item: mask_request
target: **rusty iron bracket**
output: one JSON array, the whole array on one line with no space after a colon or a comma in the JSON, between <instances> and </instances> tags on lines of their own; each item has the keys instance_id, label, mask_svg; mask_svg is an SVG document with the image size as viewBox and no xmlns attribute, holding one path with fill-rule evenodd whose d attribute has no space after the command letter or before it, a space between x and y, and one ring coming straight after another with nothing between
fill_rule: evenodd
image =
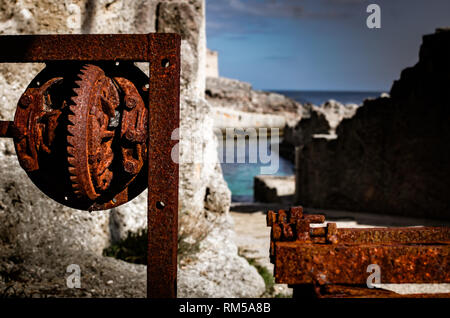
<instances>
[{"instance_id":1,"label":"rusty iron bracket","mask_svg":"<svg viewBox=\"0 0 450 318\"><path fill-rule=\"evenodd\" d=\"M177 244L178 222L178 187L179 177L177 160L173 160L172 156L179 156L173 149L178 141L173 138L173 133L179 126L180 62L180 47L181 39L178 34L160 33L144 34L62 35L22 35L0 36L0 63L75 62L90 62L94 63L113 62L149 62L148 103L148 136L147 140L148 176L143 182L148 182L148 254L147 277L147 297L152 298L175 298L177 286ZM14 137L18 131L13 122L3 120L0 124L0 137ZM126 169L133 170L133 161Z\"/></svg>"},{"instance_id":2,"label":"rusty iron bracket","mask_svg":"<svg viewBox=\"0 0 450 318\"><path fill-rule=\"evenodd\" d=\"M291 285L294 289L294 297L312 296L321 298L332 297L370 297L374 298L423 297L450 297L450 294L421 294L401 295L390 291L367 287L367 279L370 274L366 271L370 264L379 265L381 272L381 284L422 283L450 283L450 227L362 228L337 228L336 223L329 223L325 226L317 225L325 222L325 217L321 215L304 214L302 207L292 207L289 211L281 210L277 212L267 211L267 225L271 227L270 259L274 266L275 282Z\"/></svg>"}]
</instances>

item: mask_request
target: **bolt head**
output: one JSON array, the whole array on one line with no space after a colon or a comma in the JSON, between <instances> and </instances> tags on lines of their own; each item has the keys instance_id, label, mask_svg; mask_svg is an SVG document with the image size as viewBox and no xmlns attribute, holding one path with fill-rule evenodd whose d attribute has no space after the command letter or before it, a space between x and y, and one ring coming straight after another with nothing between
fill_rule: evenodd
<instances>
[{"instance_id":1,"label":"bolt head","mask_svg":"<svg viewBox=\"0 0 450 318\"><path fill-rule=\"evenodd\" d=\"M131 174L135 174L139 171L137 171L137 166L134 162L130 161L126 161L124 164L124 170L129 173Z\"/></svg>"},{"instance_id":2,"label":"bolt head","mask_svg":"<svg viewBox=\"0 0 450 318\"><path fill-rule=\"evenodd\" d=\"M19 101L19 105L24 108L26 108L32 103L33 99L33 95L25 94L23 94L20 99Z\"/></svg>"},{"instance_id":3,"label":"bolt head","mask_svg":"<svg viewBox=\"0 0 450 318\"><path fill-rule=\"evenodd\" d=\"M126 98L125 99L125 105L128 109L132 109L136 107L137 103L136 99L132 97L128 97Z\"/></svg>"}]
</instances>

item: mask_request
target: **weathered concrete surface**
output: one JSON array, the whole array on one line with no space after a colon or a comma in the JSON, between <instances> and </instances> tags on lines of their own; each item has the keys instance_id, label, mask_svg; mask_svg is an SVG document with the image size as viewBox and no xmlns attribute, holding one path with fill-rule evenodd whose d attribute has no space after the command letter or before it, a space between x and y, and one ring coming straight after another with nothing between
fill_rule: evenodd
<instances>
[{"instance_id":1,"label":"weathered concrete surface","mask_svg":"<svg viewBox=\"0 0 450 318\"><path fill-rule=\"evenodd\" d=\"M179 297L211 297L212 294L216 297L259 297L265 292L265 285L263 280L254 267L250 265L244 258L233 256L238 254L238 249L234 240L235 235L233 227L233 221L228 213L226 218L222 218L215 225L206 239L201 242L199 248L200 252L190 257L183 259L180 264L180 270L179 287Z\"/></svg>"},{"instance_id":2,"label":"weathered concrete surface","mask_svg":"<svg viewBox=\"0 0 450 318\"><path fill-rule=\"evenodd\" d=\"M295 176L286 176L264 175L254 176L254 199L256 202L279 203L290 203L293 201L295 192Z\"/></svg>"},{"instance_id":3,"label":"weathered concrete surface","mask_svg":"<svg viewBox=\"0 0 450 318\"><path fill-rule=\"evenodd\" d=\"M206 72L206 77L219 77L218 57L218 52L213 50L207 49L206 62L206 69L205 74Z\"/></svg>"},{"instance_id":4,"label":"weathered concrete surface","mask_svg":"<svg viewBox=\"0 0 450 318\"><path fill-rule=\"evenodd\" d=\"M303 205L315 207L400 215L417 216L450 220L450 206L448 198L450 191L450 116L450 97L448 87L450 80L450 31L446 30L425 36L420 50L419 61L415 66L402 71L400 79L393 84L389 97L383 97L366 101L351 119L343 120L337 129L338 139L330 141L316 139L305 145L302 152L298 174L300 186L299 200Z\"/></svg>"}]
</instances>

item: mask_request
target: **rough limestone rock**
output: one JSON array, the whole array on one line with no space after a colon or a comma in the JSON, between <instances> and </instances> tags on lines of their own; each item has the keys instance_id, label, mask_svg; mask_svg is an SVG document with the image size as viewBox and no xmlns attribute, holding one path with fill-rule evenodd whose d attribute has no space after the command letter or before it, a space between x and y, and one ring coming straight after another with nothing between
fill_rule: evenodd
<instances>
[{"instance_id":1,"label":"rough limestone rock","mask_svg":"<svg viewBox=\"0 0 450 318\"><path fill-rule=\"evenodd\" d=\"M206 239L202 241L199 247L201 251L195 255L195 259L185 259L181 262L180 271L183 275L180 275L178 293L178 297L209 297L213 295L216 297L253 297L262 295L265 290L265 285L263 279L257 272L255 267L249 266L248 261L241 257L229 257L238 253L238 249L234 241L235 232L232 230L233 224L230 214L216 223L216 227L212 230Z\"/></svg>"},{"instance_id":2,"label":"rough limestone rock","mask_svg":"<svg viewBox=\"0 0 450 318\"><path fill-rule=\"evenodd\" d=\"M294 121L301 118L302 110L302 106L297 102L280 94L268 92L253 90L251 84L232 79L220 77L208 77L206 80L206 98L214 107L230 109L249 113L270 114L283 115L288 121Z\"/></svg>"},{"instance_id":3,"label":"rough limestone rock","mask_svg":"<svg viewBox=\"0 0 450 318\"><path fill-rule=\"evenodd\" d=\"M299 199L303 205L312 207L413 216L442 219L450 219L450 207L448 197L450 190L450 99L448 87L450 80L450 30L439 30L434 34L424 36L417 65L402 71L400 79L395 81L388 96L366 101L351 119L344 119L337 129L338 139L330 141L318 138L305 145L301 154L301 166L297 168L300 187Z\"/></svg>"},{"instance_id":4,"label":"rough limestone rock","mask_svg":"<svg viewBox=\"0 0 450 318\"><path fill-rule=\"evenodd\" d=\"M20 1L4 2L0 5L0 34L47 33L124 33L177 32L182 34L180 154L180 242L196 247L214 228L216 222L226 224L231 195L222 176L216 153L216 140L213 133L213 122L210 116L210 105L204 100L205 82L204 70L206 45L205 36L204 0L178 1L120 1L102 0L97 1L81 0L56 3L52 1ZM0 276L0 292L9 284L21 289L19 279L25 283L25 294L32 293L57 296L130 297L144 297L146 286L145 267L101 256L103 249L113 241L125 238L129 232L138 232L146 227L146 192L131 202L111 210L89 213L66 208L45 197L31 182L18 164L11 140L0 140L0 163L3 171L9 172L1 175L0 212L0 273L10 273ZM232 274L237 279L251 281L250 288L245 284L237 285L229 295L235 297L246 293L253 297L259 296L259 289L253 284L263 284L261 278L246 261L239 257L233 247L226 249L220 246L229 239L230 231L218 232L215 245L206 245L202 250L207 256L209 247L224 251L225 258L235 265L232 269L222 264L213 264L219 260L203 258L203 262L211 262L212 270L207 279L217 281ZM0 70L1 120L12 120L16 103L26 86L43 66L39 64L15 65L2 64ZM190 292L184 296L205 295L210 297L221 295L221 291L210 287L206 295L201 286L190 286L189 274L181 269L179 287ZM65 288L66 266L72 263L79 264L82 272L82 288L74 290ZM204 160L197 162L188 160L195 149L200 149ZM198 263L191 266L204 266Z\"/></svg>"},{"instance_id":5,"label":"rough limestone rock","mask_svg":"<svg viewBox=\"0 0 450 318\"><path fill-rule=\"evenodd\" d=\"M265 128L277 128L281 131L289 122L284 115L268 114L249 112L245 112L223 107L213 107L212 109L214 121L214 128L219 129L223 132L228 128L239 128L246 129L250 128L254 129Z\"/></svg>"},{"instance_id":6,"label":"rough limestone rock","mask_svg":"<svg viewBox=\"0 0 450 318\"><path fill-rule=\"evenodd\" d=\"M347 104L345 105L334 100L329 100L320 106L309 104L304 105L304 113L301 119L294 123L287 123L284 128L283 133L284 131L283 139L280 145L280 155L294 162L295 158L295 147L304 145L311 141L313 137L324 137L328 139L332 139L336 138L336 128L343 119L350 118L355 114L358 107L356 104Z\"/></svg>"},{"instance_id":7,"label":"rough limestone rock","mask_svg":"<svg viewBox=\"0 0 450 318\"><path fill-rule=\"evenodd\" d=\"M0 286L3 297L24 297L28 298L63 297L146 297L146 266L127 263L110 257L104 257L87 250L67 249L66 253L56 256L55 252L51 247L25 248L18 250L16 246L2 243L0 251ZM80 275L80 288L68 288L68 282L74 282L70 275L74 273L73 265L79 265Z\"/></svg>"}]
</instances>

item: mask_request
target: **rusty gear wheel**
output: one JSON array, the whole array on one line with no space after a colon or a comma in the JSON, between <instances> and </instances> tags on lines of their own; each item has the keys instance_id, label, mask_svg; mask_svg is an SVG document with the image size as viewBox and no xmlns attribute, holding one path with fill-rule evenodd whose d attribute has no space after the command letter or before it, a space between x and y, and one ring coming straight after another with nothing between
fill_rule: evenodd
<instances>
[{"instance_id":1,"label":"rusty gear wheel","mask_svg":"<svg viewBox=\"0 0 450 318\"><path fill-rule=\"evenodd\" d=\"M36 185L46 194L57 201L72 208L87 210L99 210L115 207L132 199L146 188L148 95L145 86L149 78L132 63L124 63L117 66L111 63L82 65L77 63L69 64L54 63L49 65L34 79L20 99L16 112L14 124L17 130L14 140L19 162Z\"/></svg>"}]
</instances>

